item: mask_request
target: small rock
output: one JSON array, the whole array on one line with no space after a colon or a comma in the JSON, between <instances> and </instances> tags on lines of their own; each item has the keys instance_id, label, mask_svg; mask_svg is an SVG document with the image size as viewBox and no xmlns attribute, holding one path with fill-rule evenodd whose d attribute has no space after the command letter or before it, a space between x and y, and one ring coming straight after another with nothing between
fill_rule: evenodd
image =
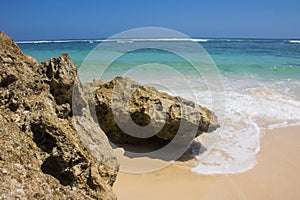
<instances>
[{"instance_id":1,"label":"small rock","mask_svg":"<svg viewBox=\"0 0 300 200\"><path fill-rule=\"evenodd\" d=\"M7 174L9 172L4 168L3 167L2 172L3 174Z\"/></svg>"},{"instance_id":2,"label":"small rock","mask_svg":"<svg viewBox=\"0 0 300 200\"><path fill-rule=\"evenodd\" d=\"M16 189L16 192L22 194L24 194L24 190L22 189Z\"/></svg>"}]
</instances>

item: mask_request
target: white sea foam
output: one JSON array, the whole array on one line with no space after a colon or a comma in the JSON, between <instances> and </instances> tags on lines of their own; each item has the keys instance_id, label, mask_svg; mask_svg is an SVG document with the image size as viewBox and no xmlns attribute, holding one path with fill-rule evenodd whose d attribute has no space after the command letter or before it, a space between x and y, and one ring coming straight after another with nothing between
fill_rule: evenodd
<instances>
[{"instance_id":1,"label":"white sea foam","mask_svg":"<svg viewBox=\"0 0 300 200\"><path fill-rule=\"evenodd\" d=\"M254 167L256 163L256 155L260 149L260 137L265 130L280 127L284 127L296 125L300 125L300 99L294 96L284 93L287 92L286 87L296 86L299 83L294 83L279 81L280 82L255 81L247 79L243 80L225 80L226 110L225 120L221 127L212 133L205 134L205 140L201 137L197 138L207 150L196 155L197 162L196 166L191 169L194 172L201 174L231 174L244 172ZM199 90L196 94L199 100L199 104L203 105L214 111L218 117L220 112L219 108L211 105L208 91ZM179 95L190 98L190 94L186 91L182 91Z\"/></svg>"},{"instance_id":2,"label":"white sea foam","mask_svg":"<svg viewBox=\"0 0 300 200\"><path fill-rule=\"evenodd\" d=\"M290 123L289 123L286 121L283 122L278 124L272 124L268 126L268 129L273 130L271 129L279 128L283 128L289 126L300 126L300 122Z\"/></svg>"},{"instance_id":3,"label":"white sea foam","mask_svg":"<svg viewBox=\"0 0 300 200\"><path fill-rule=\"evenodd\" d=\"M18 41L15 43L20 44L29 44L34 43L32 44L43 43L49 43L54 41L43 40L39 40L41 41Z\"/></svg>"},{"instance_id":4,"label":"white sea foam","mask_svg":"<svg viewBox=\"0 0 300 200\"><path fill-rule=\"evenodd\" d=\"M207 42L210 40L208 39L187 38L123 38L115 38L111 39L95 39L73 40L48 40L28 41L18 41L15 43L22 44L30 44L49 43L77 43L75 42L82 43L109 42L126 43L139 42L154 41L152 42L158 41L156 42L162 41L166 42L171 41L169 42L176 41L183 41L202 42Z\"/></svg>"},{"instance_id":5,"label":"white sea foam","mask_svg":"<svg viewBox=\"0 0 300 200\"><path fill-rule=\"evenodd\" d=\"M137 42L170 42L175 42L177 41L182 42L186 41L199 42L206 42L210 41L207 39L203 39L185 38L132 38L126 39L127 38L123 39L109 39L104 41L109 42L116 42L120 43Z\"/></svg>"},{"instance_id":6,"label":"white sea foam","mask_svg":"<svg viewBox=\"0 0 300 200\"><path fill-rule=\"evenodd\" d=\"M289 40L290 43L299 44L300 44L300 40Z\"/></svg>"},{"instance_id":7,"label":"white sea foam","mask_svg":"<svg viewBox=\"0 0 300 200\"><path fill-rule=\"evenodd\" d=\"M122 43L120 44L125 43L133 43L135 41L131 40L117 40L117 43Z\"/></svg>"},{"instance_id":8,"label":"white sea foam","mask_svg":"<svg viewBox=\"0 0 300 200\"><path fill-rule=\"evenodd\" d=\"M33 44L48 43L73 43L77 42L84 43L92 43L96 41L96 42L99 40L39 40L37 41L18 41L15 43L22 44Z\"/></svg>"},{"instance_id":9,"label":"white sea foam","mask_svg":"<svg viewBox=\"0 0 300 200\"><path fill-rule=\"evenodd\" d=\"M252 168L256 164L255 154L260 150L259 139L261 129L280 127L285 127L293 124L288 121L300 121L300 101L290 99L286 96L268 89L251 89L247 95L232 91L227 93L227 112L225 124L219 129L212 134L207 134L208 140L212 142L205 142L203 146L208 146L208 155L198 155L197 158L199 161L198 165L191 169L193 171L202 174L225 174L240 173ZM209 149L213 141L217 143Z\"/></svg>"},{"instance_id":10,"label":"white sea foam","mask_svg":"<svg viewBox=\"0 0 300 200\"><path fill-rule=\"evenodd\" d=\"M272 40L262 39L236 39L216 38L204 38L206 39L200 38L111 38L107 39L81 39L61 40L47 40L27 41L18 41L15 43L24 44L28 44L49 43L77 43L75 42L82 43L89 43L110 42L116 42L120 43L133 42L145 42L149 41L156 42L162 41L163 42L169 42L167 41L174 42L184 42L188 41L195 42L203 43L208 42L256 42L272 42ZM300 40L289 40L288 42L290 43L299 44ZM273 42L282 42L285 40L273 40Z\"/></svg>"}]
</instances>

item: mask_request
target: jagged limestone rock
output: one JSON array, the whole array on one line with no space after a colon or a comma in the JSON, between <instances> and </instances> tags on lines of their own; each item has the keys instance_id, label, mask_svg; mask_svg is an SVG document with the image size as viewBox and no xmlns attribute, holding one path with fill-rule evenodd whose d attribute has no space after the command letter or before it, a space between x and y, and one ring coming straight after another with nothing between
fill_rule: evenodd
<instances>
[{"instance_id":1,"label":"jagged limestone rock","mask_svg":"<svg viewBox=\"0 0 300 200\"><path fill-rule=\"evenodd\" d=\"M192 102L179 97L174 97L159 91L153 87L148 86L144 86L127 77L116 77L114 80L104 83L100 81L95 81L95 109L100 125L110 140L116 143L137 144L166 141L172 140L179 131L187 133L179 137L180 140L187 136L191 140L204 132L209 132L219 127L216 117L213 112L203 107ZM142 127L147 127L147 129L139 129L132 123ZM194 135L188 135L194 131Z\"/></svg>"},{"instance_id":2,"label":"jagged limestone rock","mask_svg":"<svg viewBox=\"0 0 300 200\"><path fill-rule=\"evenodd\" d=\"M23 54L17 45L5 33L0 33L0 144L1 148L0 155L0 198L7 199L106 199L117 199L111 188L115 180L119 166L105 135L101 130L97 133L100 139L97 144L100 151L97 158L83 145L74 126L72 112L72 95L74 82L78 81L76 69L68 55L63 54L58 58L53 58L40 64L34 59ZM81 126L91 125L90 128L96 125L90 116L82 118ZM81 134L89 135L91 130L80 129Z\"/></svg>"}]
</instances>

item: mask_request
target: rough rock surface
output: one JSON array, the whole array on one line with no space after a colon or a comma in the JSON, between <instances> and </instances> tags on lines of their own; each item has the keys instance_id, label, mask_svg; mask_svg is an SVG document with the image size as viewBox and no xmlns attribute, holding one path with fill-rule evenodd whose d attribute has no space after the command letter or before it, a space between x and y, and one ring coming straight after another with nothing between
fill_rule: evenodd
<instances>
[{"instance_id":1,"label":"rough rock surface","mask_svg":"<svg viewBox=\"0 0 300 200\"><path fill-rule=\"evenodd\" d=\"M74 127L71 108L73 85L77 78L76 69L68 55L63 54L58 58L53 58L40 64L34 59L23 54L17 45L5 33L0 33L0 152L0 199L117 199L111 188L115 180L119 166L106 137L103 132L99 133L100 139L97 144L99 149L98 153L99 157L95 158L83 145ZM83 127L88 124L89 129L81 129L82 134L88 134L96 124L89 121L89 117L84 119L79 125Z\"/></svg>"},{"instance_id":2,"label":"rough rock surface","mask_svg":"<svg viewBox=\"0 0 300 200\"><path fill-rule=\"evenodd\" d=\"M181 131L190 132L195 128L194 135L188 136L183 134L183 137L188 137L190 141L203 132L209 132L219 127L216 116L211 111L192 102L179 97L174 97L162 92L157 91L154 87L144 86L127 77L117 77L113 80L106 83L99 81L95 81L96 92L95 93L95 109L101 127L111 141L122 144L133 144L154 143L172 140L178 132L181 123L184 122L185 126ZM146 127L150 129L138 129L130 124L130 119L136 124L142 127ZM139 130L145 133L137 133Z\"/></svg>"}]
</instances>

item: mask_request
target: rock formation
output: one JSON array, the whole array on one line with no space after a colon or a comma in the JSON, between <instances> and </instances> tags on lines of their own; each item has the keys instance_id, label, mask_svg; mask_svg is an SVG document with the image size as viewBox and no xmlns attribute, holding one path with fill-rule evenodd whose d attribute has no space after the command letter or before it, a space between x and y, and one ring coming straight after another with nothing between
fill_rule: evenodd
<instances>
[{"instance_id":1,"label":"rock formation","mask_svg":"<svg viewBox=\"0 0 300 200\"><path fill-rule=\"evenodd\" d=\"M76 69L68 55L63 54L58 58L53 58L40 64L34 59L23 54L17 45L5 33L0 33L0 161L0 199L7 199L116 199L111 187L115 181L119 166L106 137L103 132L97 132L100 138L97 144L99 150L96 155L90 153L82 143L74 126L72 112L72 98L73 86L77 79ZM81 134L89 134L97 129L92 128L98 125L89 117L83 118L79 125L83 128L87 123L89 128L80 129ZM83 100L82 107L87 106Z\"/></svg>"},{"instance_id":2,"label":"rock formation","mask_svg":"<svg viewBox=\"0 0 300 200\"><path fill-rule=\"evenodd\" d=\"M85 84L82 89L77 76L77 70L67 54L63 54L58 58L52 58L39 64L34 58L24 55L16 44L5 33L0 33L0 180L0 199L98 199L109 200L117 199L111 188L116 178L119 166L109 143L108 138L113 142L127 144L164 144L174 140L190 142L196 136L204 132L209 132L219 127L216 117L211 111L192 102L178 97L173 97L165 93L159 92L154 87L144 86L126 77L117 77L112 81L104 83L100 81ZM97 120L103 130L98 127Z\"/></svg>"},{"instance_id":3,"label":"rock formation","mask_svg":"<svg viewBox=\"0 0 300 200\"><path fill-rule=\"evenodd\" d=\"M111 141L116 143L137 144L149 143L154 142L154 143L172 140L179 131L184 133L178 139L180 140L185 139L190 141L203 132L209 132L219 127L216 117L210 110L185 99L178 97L174 97L162 92L157 91L154 87L144 86L126 77L117 77L113 80L106 83L99 81L95 81L96 92L95 93L95 110L101 127ZM135 124L148 128L137 128ZM189 133L194 134L189 136Z\"/></svg>"}]
</instances>

